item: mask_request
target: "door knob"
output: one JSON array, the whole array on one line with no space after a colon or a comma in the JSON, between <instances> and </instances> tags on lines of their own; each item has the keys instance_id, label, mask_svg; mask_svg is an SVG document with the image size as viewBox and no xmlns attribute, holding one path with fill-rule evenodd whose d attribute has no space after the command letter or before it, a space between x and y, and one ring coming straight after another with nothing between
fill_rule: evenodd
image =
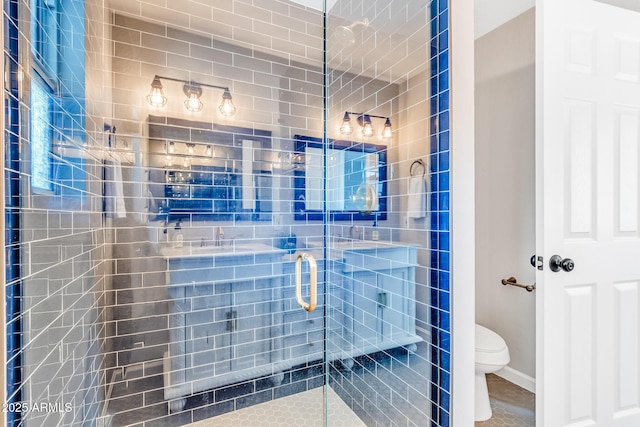
<instances>
[{"instance_id":1,"label":"door knob","mask_svg":"<svg viewBox=\"0 0 640 427\"><path fill-rule=\"evenodd\" d=\"M555 255L550 258L549 263L550 268L553 272L557 272L563 270L567 272L571 272L575 268L575 264L573 260L569 258L563 258L559 255Z\"/></svg>"}]
</instances>

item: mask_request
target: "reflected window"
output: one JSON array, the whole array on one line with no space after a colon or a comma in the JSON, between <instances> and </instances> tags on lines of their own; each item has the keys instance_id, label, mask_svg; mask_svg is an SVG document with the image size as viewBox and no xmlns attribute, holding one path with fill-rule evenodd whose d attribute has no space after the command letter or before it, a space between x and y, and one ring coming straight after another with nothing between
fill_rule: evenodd
<instances>
[{"instance_id":1,"label":"reflected window","mask_svg":"<svg viewBox=\"0 0 640 427\"><path fill-rule=\"evenodd\" d=\"M38 76L35 73L32 80L31 93L31 167L32 187L38 189L52 191L52 169L51 156L53 132L52 123L53 116L52 109L52 103L53 92L49 86Z\"/></svg>"}]
</instances>

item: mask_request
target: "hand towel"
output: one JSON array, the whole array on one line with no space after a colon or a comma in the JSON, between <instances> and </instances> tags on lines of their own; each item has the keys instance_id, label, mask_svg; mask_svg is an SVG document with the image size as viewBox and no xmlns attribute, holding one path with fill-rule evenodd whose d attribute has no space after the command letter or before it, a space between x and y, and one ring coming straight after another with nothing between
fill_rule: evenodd
<instances>
[{"instance_id":1,"label":"hand towel","mask_svg":"<svg viewBox=\"0 0 640 427\"><path fill-rule=\"evenodd\" d=\"M106 169L105 196L105 208L107 216L115 218L122 218L126 217L126 210L125 205L122 172L120 161L114 159L113 161L109 162L105 165Z\"/></svg>"},{"instance_id":2,"label":"hand towel","mask_svg":"<svg viewBox=\"0 0 640 427\"><path fill-rule=\"evenodd\" d=\"M407 216L410 218L422 218L426 216L426 188L424 178L420 176L409 177L408 190L408 194Z\"/></svg>"}]
</instances>

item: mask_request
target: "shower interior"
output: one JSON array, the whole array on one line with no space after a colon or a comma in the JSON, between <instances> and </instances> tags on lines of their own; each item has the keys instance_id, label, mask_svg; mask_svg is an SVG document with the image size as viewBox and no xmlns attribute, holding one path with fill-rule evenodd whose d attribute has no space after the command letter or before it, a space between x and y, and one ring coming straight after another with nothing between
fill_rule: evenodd
<instances>
[{"instance_id":1,"label":"shower interior","mask_svg":"<svg viewBox=\"0 0 640 427\"><path fill-rule=\"evenodd\" d=\"M187 1L168 7L132 0L73 1L83 5L86 106L80 125L86 132L85 140L64 134L53 141L52 159L68 168L64 190L34 193L23 223L48 215L45 237L32 239L33 260L52 246L62 248L55 258L33 266L24 281L30 320L23 353L26 382L24 397L38 398L41 385L74 380L84 384L73 399L98 401L83 416L118 425L164 423L185 424L328 385L367 425L379 422L446 423L448 374L438 371L442 336L433 337L434 326L448 330L445 314L434 301L448 299L448 290L430 288L430 281L445 281L448 232L430 212L448 212L448 195L434 197L436 189L447 191L448 173L443 156L433 156L436 91L448 83L431 65L433 31L446 30L447 10L431 2L338 1L326 15L326 58L323 52L325 28L321 11L284 0L216 2ZM372 169L385 189L386 215L349 213L301 219L295 196L302 171L309 170L311 155L300 152L301 141L348 141L356 150L375 145L386 154L385 176ZM65 343L54 355L62 360L71 348L84 353L92 376L64 372L53 360L42 364L35 343L44 334L53 342L58 321L65 323L65 315L52 307L74 289L96 300L84 310L82 346ZM318 308L311 314L294 305L295 259L303 251L315 255L319 262ZM146 99L155 75L202 85L202 112L185 110L183 83L163 79L166 106L150 107ZM339 130L346 111L372 114L377 133L366 140L353 116L354 134L342 135ZM32 285L55 275L63 264L73 264L72 275L56 278L63 290L40 296ZM229 87L237 112L230 118L217 112L222 92L206 85ZM409 182L420 177L426 197L418 212L409 208ZM448 152L448 131L441 127L435 142L436 150ZM379 137L383 124L379 116L393 122L393 138ZM412 175L415 162L422 161L422 176ZM71 236L77 255L60 240ZM303 264L303 283L310 283L310 270ZM409 329L408 338L397 339L396 331ZM75 425L76 419L60 418L60 425ZM30 420L47 420L42 414L28 414ZM54 215L62 232L54 236ZM80 284L76 272L86 268ZM167 387L181 380L185 387ZM53 378L43 373L53 366ZM434 260L432 248L442 249ZM217 278L232 274L223 284ZM212 185L226 194L212 193ZM248 364L262 368L242 370Z\"/></svg>"}]
</instances>

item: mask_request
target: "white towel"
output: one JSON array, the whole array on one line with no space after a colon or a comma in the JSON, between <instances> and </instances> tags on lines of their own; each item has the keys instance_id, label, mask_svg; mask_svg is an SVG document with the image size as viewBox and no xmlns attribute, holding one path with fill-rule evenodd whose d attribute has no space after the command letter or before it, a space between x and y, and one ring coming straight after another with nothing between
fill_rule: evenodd
<instances>
[{"instance_id":1,"label":"white towel","mask_svg":"<svg viewBox=\"0 0 640 427\"><path fill-rule=\"evenodd\" d=\"M126 217L126 210L125 205L122 172L121 163L115 159L111 162L107 162L106 168L105 197L106 198L105 209L108 216L115 218L122 218Z\"/></svg>"},{"instance_id":2,"label":"white towel","mask_svg":"<svg viewBox=\"0 0 640 427\"><path fill-rule=\"evenodd\" d=\"M408 194L407 217L412 218L422 218L426 216L426 191L424 178L421 176L414 176L409 178L408 189Z\"/></svg>"}]
</instances>

